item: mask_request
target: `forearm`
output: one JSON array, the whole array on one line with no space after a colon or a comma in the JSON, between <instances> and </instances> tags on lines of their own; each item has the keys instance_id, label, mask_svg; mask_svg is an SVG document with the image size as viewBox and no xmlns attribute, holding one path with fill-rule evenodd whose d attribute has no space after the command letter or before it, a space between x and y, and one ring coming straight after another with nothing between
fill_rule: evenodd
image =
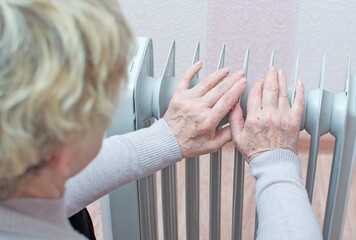
<instances>
[{"instance_id":1,"label":"forearm","mask_svg":"<svg viewBox=\"0 0 356 240\"><path fill-rule=\"evenodd\" d=\"M149 175L157 171L174 163L182 158L178 143L170 129L164 120L160 120L149 128L144 129L131 133L119 136L114 136L104 140L102 148L97 157L81 172L69 180L66 185L65 201L68 207L68 216L70 216L97 199L103 196L117 188L129 182Z\"/></svg>"},{"instance_id":2,"label":"forearm","mask_svg":"<svg viewBox=\"0 0 356 240\"><path fill-rule=\"evenodd\" d=\"M307 193L301 181L301 170L299 160L296 154L288 150L276 150L260 154L250 162L250 166L252 173L256 179L256 201L258 217L258 239L322 239L320 228L314 214L308 199Z\"/></svg>"}]
</instances>

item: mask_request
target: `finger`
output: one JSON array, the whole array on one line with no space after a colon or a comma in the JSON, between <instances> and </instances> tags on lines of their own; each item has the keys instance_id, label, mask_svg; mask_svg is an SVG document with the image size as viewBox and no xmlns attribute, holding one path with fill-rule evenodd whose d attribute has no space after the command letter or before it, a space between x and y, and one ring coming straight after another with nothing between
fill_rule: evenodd
<instances>
[{"instance_id":1,"label":"finger","mask_svg":"<svg viewBox=\"0 0 356 240\"><path fill-rule=\"evenodd\" d=\"M203 101L210 107L214 106L217 102L226 92L230 90L233 85L238 81L244 77L244 72L245 71L241 70L239 72L232 75L228 77L228 78L221 82L217 85L210 91L206 93L203 97Z\"/></svg>"},{"instance_id":2,"label":"finger","mask_svg":"<svg viewBox=\"0 0 356 240\"><path fill-rule=\"evenodd\" d=\"M229 121L231 128L231 132L233 139L237 140L241 134L243 130L244 125L244 121L243 114L241 107L239 104L236 104L234 108L231 112L229 117Z\"/></svg>"},{"instance_id":3,"label":"finger","mask_svg":"<svg viewBox=\"0 0 356 240\"><path fill-rule=\"evenodd\" d=\"M227 126L223 128L218 130L215 135L214 139L208 143L208 147L211 151L209 152L215 152L225 144L230 141L231 141L231 133L230 126Z\"/></svg>"},{"instance_id":4,"label":"finger","mask_svg":"<svg viewBox=\"0 0 356 240\"><path fill-rule=\"evenodd\" d=\"M289 101L288 96L288 90L287 81L285 73L281 70L279 70L278 73L279 94L278 99L278 109L290 109Z\"/></svg>"},{"instance_id":5,"label":"finger","mask_svg":"<svg viewBox=\"0 0 356 240\"><path fill-rule=\"evenodd\" d=\"M211 112L211 116L217 125L222 119L222 118L229 113L234 105L235 105L245 89L247 84L247 82L246 78L242 78L234 84L230 90L224 94L212 108Z\"/></svg>"},{"instance_id":6,"label":"finger","mask_svg":"<svg viewBox=\"0 0 356 240\"><path fill-rule=\"evenodd\" d=\"M229 70L226 68L222 68L209 75L209 76L197 84L192 90L194 96L199 97L203 96L213 88L229 74Z\"/></svg>"},{"instance_id":7,"label":"finger","mask_svg":"<svg viewBox=\"0 0 356 240\"><path fill-rule=\"evenodd\" d=\"M277 108L279 89L277 77L277 74L274 67L271 67L267 72L263 86L262 101L262 108L270 107L271 108Z\"/></svg>"},{"instance_id":8,"label":"finger","mask_svg":"<svg viewBox=\"0 0 356 240\"><path fill-rule=\"evenodd\" d=\"M201 69L202 67L202 62L200 61L198 61L189 68L181 78L178 83L176 89L176 91L179 91L189 89L190 82L194 77Z\"/></svg>"},{"instance_id":9,"label":"finger","mask_svg":"<svg viewBox=\"0 0 356 240\"><path fill-rule=\"evenodd\" d=\"M262 100L263 84L263 80L260 80L254 84L249 93L248 99L247 102L247 112L252 111L260 110L262 106Z\"/></svg>"},{"instance_id":10,"label":"finger","mask_svg":"<svg viewBox=\"0 0 356 240\"><path fill-rule=\"evenodd\" d=\"M298 83L296 87L296 90L294 103L292 109L295 114L301 118L302 118L303 113L304 109L304 87L301 81L298 81Z\"/></svg>"}]
</instances>

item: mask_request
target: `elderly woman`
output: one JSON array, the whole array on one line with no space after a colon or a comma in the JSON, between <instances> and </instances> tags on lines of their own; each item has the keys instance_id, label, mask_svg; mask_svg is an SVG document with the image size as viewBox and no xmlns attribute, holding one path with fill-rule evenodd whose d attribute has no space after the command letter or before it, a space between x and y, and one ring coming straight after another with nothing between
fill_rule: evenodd
<instances>
[{"instance_id":1,"label":"elderly woman","mask_svg":"<svg viewBox=\"0 0 356 240\"><path fill-rule=\"evenodd\" d=\"M303 187L300 182L299 162L296 156L298 132L303 106L303 87L299 86L296 93L297 106L292 109L287 104L285 79L276 76L275 70L270 70L265 83L259 82L251 93L249 103L249 114L245 123L238 105L234 106L245 88L246 80L242 71L230 75L227 69L216 71L190 90L189 82L202 66L201 62L194 64L180 80L165 116L149 128L125 135L112 137L104 141L102 139L114 109L120 83L124 84L127 77L127 66L133 51L133 37L115 0L0 0L0 217L0 239L84 239L84 237L72 229L67 218L95 200L127 182L149 175L184 158L214 151L232 139L250 162L257 180L257 202L261 224L261 237L268 236L268 220L274 227L280 220L287 232L291 229L305 228L305 236L315 240L319 235L318 226L313 215ZM232 110L231 125L216 131L219 121ZM284 214L285 203L290 201L294 210ZM264 207L271 205L271 210L280 207L274 218L269 219L274 213ZM305 221L302 225L294 226L301 218ZM284 191L298 198L287 197ZM281 188L275 188L280 182L284 184ZM269 151L278 148L291 149ZM297 210L300 217L293 216ZM278 193L278 202L273 196Z\"/></svg>"}]
</instances>

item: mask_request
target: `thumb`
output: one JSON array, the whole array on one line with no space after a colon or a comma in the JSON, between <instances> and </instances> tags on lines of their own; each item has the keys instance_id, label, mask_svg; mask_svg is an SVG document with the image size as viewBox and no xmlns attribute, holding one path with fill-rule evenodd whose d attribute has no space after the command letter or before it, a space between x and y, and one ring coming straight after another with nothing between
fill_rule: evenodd
<instances>
[{"instance_id":1,"label":"thumb","mask_svg":"<svg viewBox=\"0 0 356 240\"><path fill-rule=\"evenodd\" d=\"M237 143L237 139L239 139L242 133L244 126L244 122L243 113L240 105L237 102L234 107L230 113L229 120L230 125L231 127L231 131L232 137L236 142L234 143Z\"/></svg>"}]
</instances>

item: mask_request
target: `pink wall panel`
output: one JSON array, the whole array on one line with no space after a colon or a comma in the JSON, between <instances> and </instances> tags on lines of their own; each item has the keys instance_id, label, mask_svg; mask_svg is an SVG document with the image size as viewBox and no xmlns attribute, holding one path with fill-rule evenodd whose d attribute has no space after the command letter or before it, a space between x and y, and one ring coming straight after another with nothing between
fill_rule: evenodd
<instances>
[{"instance_id":1,"label":"pink wall panel","mask_svg":"<svg viewBox=\"0 0 356 240\"><path fill-rule=\"evenodd\" d=\"M249 80L254 81L262 77L269 64L269 60L272 49L275 47L276 51L276 66L288 70L293 61L291 54L294 45L297 28L298 0L282 1L261 1L239 0L220 0L218 1L210 1L208 5L207 30L207 53L209 57L207 59L208 67L211 68L216 65L216 61L222 44L225 43L228 51L227 58L227 65L234 69L241 68L246 47L250 45L250 55Z\"/></svg>"}]
</instances>

